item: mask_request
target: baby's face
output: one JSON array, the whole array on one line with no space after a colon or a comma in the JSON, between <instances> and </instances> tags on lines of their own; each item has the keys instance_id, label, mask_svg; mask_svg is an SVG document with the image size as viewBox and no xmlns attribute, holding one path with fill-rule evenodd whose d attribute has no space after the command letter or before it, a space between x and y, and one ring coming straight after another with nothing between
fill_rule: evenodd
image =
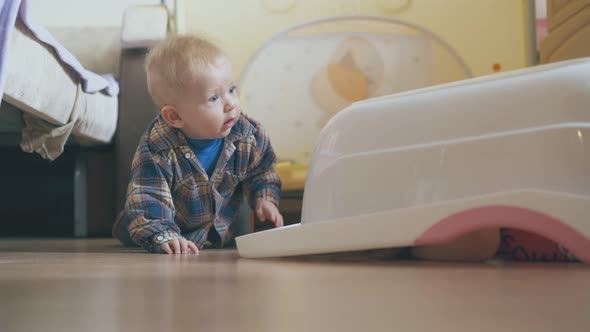
<instances>
[{"instance_id":1,"label":"baby's face","mask_svg":"<svg viewBox=\"0 0 590 332\"><path fill-rule=\"evenodd\" d=\"M177 108L179 114L183 121L183 125L181 129L184 134L194 139L207 139L222 138L227 136L238 119L241 113L232 66L228 59L224 56L218 56L198 78L191 88L190 92L183 97Z\"/></svg>"}]
</instances>

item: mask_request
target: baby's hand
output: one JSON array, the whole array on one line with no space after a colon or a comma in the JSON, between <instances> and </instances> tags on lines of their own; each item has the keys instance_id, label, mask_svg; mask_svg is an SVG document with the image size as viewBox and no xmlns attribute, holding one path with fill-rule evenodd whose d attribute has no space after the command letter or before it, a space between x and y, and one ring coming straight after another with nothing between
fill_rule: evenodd
<instances>
[{"instance_id":1,"label":"baby's hand","mask_svg":"<svg viewBox=\"0 0 590 332\"><path fill-rule=\"evenodd\" d=\"M280 214L276 205L271 202L261 199L256 200L256 214L259 220L265 222L263 221L269 220L277 227L283 227L283 218L281 214Z\"/></svg>"},{"instance_id":2,"label":"baby's hand","mask_svg":"<svg viewBox=\"0 0 590 332\"><path fill-rule=\"evenodd\" d=\"M198 254L199 251L196 245L192 242L185 239L185 238L180 237L167 242L162 244L161 247L164 252L168 254Z\"/></svg>"}]
</instances>

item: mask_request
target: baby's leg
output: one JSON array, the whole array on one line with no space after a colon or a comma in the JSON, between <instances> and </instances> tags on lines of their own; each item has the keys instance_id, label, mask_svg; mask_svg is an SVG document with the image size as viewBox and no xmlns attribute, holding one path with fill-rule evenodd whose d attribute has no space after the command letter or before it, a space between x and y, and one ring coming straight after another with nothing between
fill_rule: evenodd
<instances>
[{"instance_id":1,"label":"baby's leg","mask_svg":"<svg viewBox=\"0 0 590 332\"><path fill-rule=\"evenodd\" d=\"M495 256L500 244L500 230L497 228L474 232L466 235L451 242L443 244L427 246L420 246L412 248L412 256L419 259L443 261L485 261Z\"/></svg>"},{"instance_id":2,"label":"baby's leg","mask_svg":"<svg viewBox=\"0 0 590 332\"><path fill-rule=\"evenodd\" d=\"M128 218L125 218L125 214L123 210L119 214L112 229L112 236L118 239L123 245L128 247L137 246L130 236L128 230L129 222Z\"/></svg>"}]
</instances>

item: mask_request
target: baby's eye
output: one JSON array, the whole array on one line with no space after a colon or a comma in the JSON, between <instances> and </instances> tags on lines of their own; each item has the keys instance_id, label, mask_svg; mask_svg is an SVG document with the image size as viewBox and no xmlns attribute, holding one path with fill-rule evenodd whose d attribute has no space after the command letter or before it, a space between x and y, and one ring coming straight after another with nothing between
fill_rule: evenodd
<instances>
[{"instance_id":1,"label":"baby's eye","mask_svg":"<svg viewBox=\"0 0 590 332\"><path fill-rule=\"evenodd\" d=\"M235 87L231 87L229 90L229 93L232 94L236 92L237 88L234 86Z\"/></svg>"},{"instance_id":2,"label":"baby's eye","mask_svg":"<svg viewBox=\"0 0 590 332\"><path fill-rule=\"evenodd\" d=\"M211 96L208 101L213 103L217 101L219 98L219 96L215 95L213 96Z\"/></svg>"}]
</instances>

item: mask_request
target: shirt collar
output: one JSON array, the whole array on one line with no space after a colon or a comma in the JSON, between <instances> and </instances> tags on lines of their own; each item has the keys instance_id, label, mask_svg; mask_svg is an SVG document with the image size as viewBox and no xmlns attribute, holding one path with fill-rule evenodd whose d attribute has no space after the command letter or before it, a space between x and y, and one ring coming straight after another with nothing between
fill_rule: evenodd
<instances>
[{"instance_id":1,"label":"shirt collar","mask_svg":"<svg viewBox=\"0 0 590 332\"><path fill-rule=\"evenodd\" d=\"M156 153L157 153L163 150L175 149L184 146L188 146L188 143L183 133L179 129L169 126L160 114L154 121L150 131L149 132L149 140L151 149ZM256 128L242 113L226 138L226 140L233 143L243 138L252 135Z\"/></svg>"}]
</instances>

